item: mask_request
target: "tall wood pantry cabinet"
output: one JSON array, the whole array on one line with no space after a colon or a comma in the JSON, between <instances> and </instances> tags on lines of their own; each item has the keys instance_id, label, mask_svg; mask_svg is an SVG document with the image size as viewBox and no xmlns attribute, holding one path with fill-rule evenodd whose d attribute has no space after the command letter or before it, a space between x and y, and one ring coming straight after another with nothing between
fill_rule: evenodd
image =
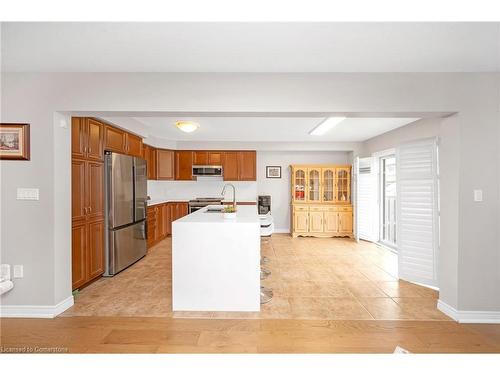
<instances>
[{"instance_id":1,"label":"tall wood pantry cabinet","mask_svg":"<svg viewBox=\"0 0 500 375\"><path fill-rule=\"evenodd\" d=\"M339 237L353 237L353 212L351 202L351 165L291 165L291 227L292 236Z\"/></svg>"},{"instance_id":2,"label":"tall wood pantry cabinet","mask_svg":"<svg viewBox=\"0 0 500 375\"><path fill-rule=\"evenodd\" d=\"M103 138L105 125L91 118L72 118L72 248L72 288L76 289L102 275L104 271L104 166L103 160L104 154Z\"/></svg>"}]
</instances>

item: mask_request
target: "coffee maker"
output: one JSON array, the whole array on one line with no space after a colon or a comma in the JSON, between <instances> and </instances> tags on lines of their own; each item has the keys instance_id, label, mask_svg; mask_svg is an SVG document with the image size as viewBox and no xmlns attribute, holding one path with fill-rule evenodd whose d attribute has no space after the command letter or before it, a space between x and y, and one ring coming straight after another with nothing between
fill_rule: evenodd
<instances>
[{"instance_id":1,"label":"coffee maker","mask_svg":"<svg viewBox=\"0 0 500 375\"><path fill-rule=\"evenodd\" d=\"M271 212L271 196L267 195L260 195L262 196L258 196L258 211L259 215L265 215Z\"/></svg>"}]
</instances>

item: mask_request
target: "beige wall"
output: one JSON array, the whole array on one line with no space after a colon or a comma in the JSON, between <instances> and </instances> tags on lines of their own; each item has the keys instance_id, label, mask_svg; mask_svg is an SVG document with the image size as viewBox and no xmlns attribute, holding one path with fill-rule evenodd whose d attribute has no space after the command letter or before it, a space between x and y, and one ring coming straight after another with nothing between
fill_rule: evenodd
<instances>
[{"instance_id":1,"label":"beige wall","mask_svg":"<svg viewBox=\"0 0 500 375\"><path fill-rule=\"evenodd\" d=\"M54 113L68 111L125 111L318 112L457 112L456 118L450 120L449 149L458 150L459 160L448 161L459 166L458 170L450 169L447 188L441 192L457 198L443 207L442 215L449 218L450 227L442 243L443 247L439 267L457 268L457 279L443 281L442 291L447 303L462 310L500 310L499 244L498 240L499 176L499 134L498 130L499 86L497 74L391 74L167 74L97 73L2 74L2 122L31 122L32 160L28 162L0 162L2 218L1 248L2 262L25 265L25 278L16 281L15 289L2 298L2 303L13 305L53 305L70 294L70 264L67 255L71 246L69 227L70 213L70 177L68 148L70 131L57 125ZM37 202L15 200L15 187L39 187L41 199ZM483 188L485 200L480 205L472 201L473 188ZM457 141L454 126L460 129Z\"/></svg>"}]
</instances>

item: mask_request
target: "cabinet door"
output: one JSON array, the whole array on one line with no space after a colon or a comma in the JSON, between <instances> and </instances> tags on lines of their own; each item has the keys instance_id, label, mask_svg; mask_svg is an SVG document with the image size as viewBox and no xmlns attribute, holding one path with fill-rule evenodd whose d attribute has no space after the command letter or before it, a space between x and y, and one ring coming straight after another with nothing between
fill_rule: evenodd
<instances>
[{"instance_id":1,"label":"cabinet door","mask_svg":"<svg viewBox=\"0 0 500 375\"><path fill-rule=\"evenodd\" d=\"M350 203L350 167L340 167L335 169L336 177L335 176L336 190L335 188L336 194L335 198L337 202L346 203Z\"/></svg>"},{"instance_id":2,"label":"cabinet door","mask_svg":"<svg viewBox=\"0 0 500 375\"><path fill-rule=\"evenodd\" d=\"M103 147L104 137L104 125L96 120L88 118L87 121L87 158L92 160L99 161L103 161L104 157L104 151Z\"/></svg>"},{"instance_id":3,"label":"cabinet door","mask_svg":"<svg viewBox=\"0 0 500 375\"><path fill-rule=\"evenodd\" d=\"M320 184L321 180L321 168L308 168L307 172L308 174L308 182L307 197L307 201L313 203L322 201L321 200Z\"/></svg>"},{"instance_id":4,"label":"cabinet door","mask_svg":"<svg viewBox=\"0 0 500 375\"><path fill-rule=\"evenodd\" d=\"M177 218L180 218L187 215L188 213L188 203L182 202L183 203L178 203L178 209L177 207L178 214Z\"/></svg>"},{"instance_id":5,"label":"cabinet door","mask_svg":"<svg viewBox=\"0 0 500 375\"><path fill-rule=\"evenodd\" d=\"M347 232L351 233L353 230L353 218L352 211L348 211L344 212L340 212L338 213L339 219L339 232Z\"/></svg>"},{"instance_id":6,"label":"cabinet door","mask_svg":"<svg viewBox=\"0 0 500 375\"><path fill-rule=\"evenodd\" d=\"M322 168L321 197L323 202L335 202L335 168Z\"/></svg>"},{"instance_id":7,"label":"cabinet door","mask_svg":"<svg viewBox=\"0 0 500 375\"><path fill-rule=\"evenodd\" d=\"M87 162L87 182L86 186L87 216L89 219L100 218L104 217L104 164L99 162Z\"/></svg>"},{"instance_id":8,"label":"cabinet door","mask_svg":"<svg viewBox=\"0 0 500 375\"><path fill-rule=\"evenodd\" d=\"M193 165L208 165L208 152L206 151L194 151L193 154Z\"/></svg>"},{"instance_id":9,"label":"cabinet door","mask_svg":"<svg viewBox=\"0 0 500 375\"><path fill-rule=\"evenodd\" d=\"M104 271L104 221L100 220L101 221L93 222L88 224L88 242L87 251L88 257L87 261L88 269L88 280L91 280L101 275Z\"/></svg>"},{"instance_id":10,"label":"cabinet door","mask_svg":"<svg viewBox=\"0 0 500 375\"><path fill-rule=\"evenodd\" d=\"M239 180L244 181L256 181L256 151L239 151L238 154L238 168Z\"/></svg>"},{"instance_id":11,"label":"cabinet door","mask_svg":"<svg viewBox=\"0 0 500 375\"><path fill-rule=\"evenodd\" d=\"M105 128L105 142L104 140L106 150L115 151L121 153L126 153L127 139L126 141L127 135L124 131L113 127L108 125Z\"/></svg>"},{"instance_id":12,"label":"cabinet door","mask_svg":"<svg viewBox=\"0 0 500 375\"><path fill-rule=\"evenodd\" d=\"M192 151L175 151L175 180L192 180L192 159L193 155Z\"/></svg>"},{"instance_id":13,"label":"cabinet door","mask_svg":"<svg viewBox=\"0 0 500 375\"><path fill-rule=\"evenodd\" d=\"M127 144L126 145L127 154L132 155L130 156L142 157L142 148L143 146L141 137L128 133L126 133Z\"/></svg>"},{"instance_id":14,"label":"cabinet door","mask_svg":"<svg viewBox=\"0 0 500 375\"><path fill-rule=\"evenodd\" d=\"M86 244L87 240L86 229L86 225L83 221L81 224L73 225L72 230L72 290L76 289L85 283L87 279L86 276L87 273L86 268Z\"/></svg>"},{"instance_id":15,"label":"cabinet door","mask_svg":"<svg viewBox=\"0 0 500 375\"><path fill-rule=\"evenodd\" d=\"M230 152L224 152L223 157L223 179L226 181L237 181L239 176L238 173L238 152L228 151Z\"/></svg>"},{"instance_id":16,"label":"cabinet door","mask_svg":"<svg viewBox=\"0 0 500 375\"><path fill-rule=\"evenodd\" d=\"M292 167L292 200L296 202L305 202L306 198L306 180L307 170L304 168L298 168Z\"/></svg>"},{"instance_id":17,"label":"cabinet door","mask_svg":"<svg viewBox=\"0 0 500 375\"><path fill-rule=\"evenodd\" d=\"M167 204L163 204L161 207L161 228L160 233L161 231L161 237L164 238L170 234L168 230L169 213L168 206Z\"/></svg>"},{"instance_id":18,"label":"cabinet door","mask_svg":"<svg viewBox=\"0 0 500 375\"><path fill-rule=\"evenodd\" d=\"M72 221L84 220L86 215L86 208L87 204L85 191L86 181L86 162L82 160L72 159L72 187L71 185L72 192Z\"/></svg>"},{"instance_id":19,"label":"cabinet door","mask_svg":"<svg viewBox=\"0 0 500 375\"><path fill-rule=\"evenodd\" d=\"M85 158L86 133L85 118L79 117L72 117L71 140L72 156L78 158Z\"/></svg>"},{"instance_id":20,"label":"cabinet door","mask_svg":"<svg viewBox=\"0 0 500 375\"><path fill-rule=\"evenodd\" d=\"M334 233L338 232L338 214L337 212L327 211L329 212L324 212L324 232L329 233Z\"/></svg>"},{"instance_id":21,"label":"cabinet door","mask_svg":"<svg viewBox=\"0 0 500 375\"><path fill-rule=\"evenodd\" d=\"M323 232L323 212L321 211L313 211L309 212L309 232L315 233L319 233Z\"/></svg>"},{"instance_id":22,"label":"cabinet door","mask_svg":"<svg viewBox=\"0 0 500 375\"><path fill-rule=\"evenodd\" d=\"M294 211L294 231L297 232L304 232L304 233L309 231L309 213L307 212L296 211L295 213Z\"/></svg>"},{"instance_id":23,"label":"cabinet door","mask_svg":"<svg viewBox=\"0 0 500 375\"><path fill-rule=\"evenodd\" d=\"M174 151L168 150L158 149L156 152L156 157L157 173L156 178L159 180L173 180L174 178L175 167L174 160Z\"/></svg>"},{"instance_id":24,"label":"cabinet door","mask_svg":"<svg viewBox=\"0 0 500 375\"><path fill-rule=\"evenodd\" d=\"M167 204L167 233L172 234L172 223L175 219L176 221L176 204L171 202Z\"/></svg>"},{"instance_id":25,"label":"cabinet door","mask_svg":"<svg viewBox=\"0 0 500 375\"><path fill-rule=\"evenodd\" d=\"M214 165L221 166L222 164L222 153L220 152L208 152L208 165Z\"/></svg>"},{"instance_id":26,"label":"cabinet door","mask_svg":"<svg viewBox=\"0 0 500 375\"><path fill-rule=\"evenodd\" d=\"M155 148L148 145L144 145L143 149L144 159L146 160L147 166L147 175L148 180L156 180L157 178L157 151Z\"/></svg>"}]
</instances>

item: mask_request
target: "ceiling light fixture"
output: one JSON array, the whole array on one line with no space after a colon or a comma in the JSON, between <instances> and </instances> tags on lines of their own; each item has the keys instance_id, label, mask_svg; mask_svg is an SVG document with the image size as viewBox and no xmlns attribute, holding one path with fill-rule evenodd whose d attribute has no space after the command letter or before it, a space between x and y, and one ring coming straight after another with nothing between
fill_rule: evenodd
<instances>
[{"instance_id":1,"label":"ceiling light fixture","mask_svg":"<svg viewBox=\"0 0 500 375\"><path fill-rule=\"evenodd\" d=\"M195 122L191 121L176 121L175 124L176 127L180 130L184 132L189 133L193 132L199 128L199 124Z\"/></svg>"},{"instance_id":2,"label":"ceiling light fixture","mask_svg":"<svg viewBox=\"0 0 500 375\"><path fill-rule=\"evenodd\" d=\"M323 135L333 128L341 122L347 118L345 117L329 117L324 120L309 132L309 134L315 136L319 136Z\"/></svg>"}]
</instances>

